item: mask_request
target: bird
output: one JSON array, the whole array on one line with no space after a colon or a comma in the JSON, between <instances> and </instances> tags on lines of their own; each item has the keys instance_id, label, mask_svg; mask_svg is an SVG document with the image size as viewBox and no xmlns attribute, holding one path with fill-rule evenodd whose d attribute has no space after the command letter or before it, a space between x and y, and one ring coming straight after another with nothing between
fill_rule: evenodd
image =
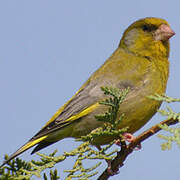
<instances>
[{"instance_id":1,"label":"bird","mask_svg":"<svg viewBox=\"0 0 180 180\"><path fill-rule=\"evenodd\" d=\"M120 114L124 114L123 120L118 124L117 129L128 127L127 133L132 134L137 131L149 121L159 108L162 102L148 98L148 96L156 94L165 94L169 74L169 58L170 48L169 39L176 34L171 28L167 21L163 19L154 17L146 17L133 22L124 32L117 48L98 70L97 69L81 87L70 100L66 102L36 134L5 161L0 167L2 167L8 162L30 148L36 146L31 153L32 154L40 150L65 138L71 137L76 138L86 135L97 128L103 126L103 122L96 119L95 115L104 113L107 109L107 107L99 103L106 98L100 87L113 87L122 90L129 88L129 92L121 105ZM99 146L110 143L113 139L108 137L96 139L92 144Z\"/></svg>"}]
</instances>

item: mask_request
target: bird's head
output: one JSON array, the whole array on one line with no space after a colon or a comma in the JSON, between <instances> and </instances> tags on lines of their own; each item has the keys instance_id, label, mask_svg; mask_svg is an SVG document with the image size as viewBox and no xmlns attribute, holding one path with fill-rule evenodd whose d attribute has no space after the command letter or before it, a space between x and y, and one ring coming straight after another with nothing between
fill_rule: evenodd
<instances>
[{"instance_id":1,"label":"bird's head","mask_svg":"<svg viewBox=\"0 0 180 180\"><path fill-rule=\"evenodd\" d=\"M119 45L122 48L124 48L130 52L135 54L139 56L153 57L157 58L157 57L161 58L168 57L169 55L169 40L175 33L170 27L168 23L163 19L150 17L148 18L140 19L129 26L125 31Z\"/></svg>"}]
</instances>

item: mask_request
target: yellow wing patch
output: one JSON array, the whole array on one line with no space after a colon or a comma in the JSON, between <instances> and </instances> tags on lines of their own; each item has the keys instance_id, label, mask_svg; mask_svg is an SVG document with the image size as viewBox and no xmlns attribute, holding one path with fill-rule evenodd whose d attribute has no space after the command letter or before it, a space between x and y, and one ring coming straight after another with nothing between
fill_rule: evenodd
<instances>
[{"instance_id":1,"label":"yellow wing patch","mask_svg":"<svg viewBox=\"0 0 180 180\"><path fill-rule=\"evenodd\" d=\"M52 122L61 114L64 109L72 100L86 85L90 82L89 78L86 82L87 83L84 83L80 89L73 95L75 96L71 96L73 97L68 101L60 108L56 111L56 112L51 118L42 128L42 129L46 127L47 126ZM73 115L72 117L74 117Z\"/></svg>"},{"instance_id":2,"label":"yellow wing patch","mask_svg":"<svg viewBox=\"0 0 180 180\"><path fill-rule=\"evenodd\" d=\"M72 116L63 122L67 122L76 120L90 113L99 106L99 103L95 103L97 104L94 104L87 108L81 112L77 114Z\"/></svg>"},{"instance_id":3,"label":"yellow wing patch","mask_svg":"<svg viewBox=\"0 0 180 180\"><path fill-rule=\"evenodd\" d=\"M23 147L19 150L23 152L24 151L32 147L37 144L43 140L47 138L47 136L43 136L39 138L29 142L23 146Z\"/></svg>"},{"instance_id":4,"label":"yellow wing patch","mask_svg":"<svg viewBox=\"0 0 180 180\"><path fill-rule=\"evenodd\" d=\"M84 86L78 90L75 94L76 95L72 96L72 98L68 101L60 108L59 108L56 112L51 118L42 128L42 129L46 127L47 126L52 122L61 114L64 109L71 101L79 92L80 91L81 91Z\"/></svg>"}]
</instances>

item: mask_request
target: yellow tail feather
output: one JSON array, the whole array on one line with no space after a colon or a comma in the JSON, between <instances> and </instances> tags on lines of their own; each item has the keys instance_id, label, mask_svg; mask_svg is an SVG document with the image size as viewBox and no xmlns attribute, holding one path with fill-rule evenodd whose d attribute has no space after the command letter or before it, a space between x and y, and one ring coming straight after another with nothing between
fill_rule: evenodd
<instances>
[{"instance_id":1,"label":"yellow tail feather","mask_svg":"<svg viewBox=\"0 0 180 180\"><path fill-rule=\"evenodd\" d=\"M10 156L8 160L4 161L2 165L0 167L1 168L8 162L16 157L25 151L34 146L40 142L47 138L47 136L42 136L44 137L41 137L37 139L28 141L27 143L20 148L14 153Z\"/></svg>"}]
</instances>

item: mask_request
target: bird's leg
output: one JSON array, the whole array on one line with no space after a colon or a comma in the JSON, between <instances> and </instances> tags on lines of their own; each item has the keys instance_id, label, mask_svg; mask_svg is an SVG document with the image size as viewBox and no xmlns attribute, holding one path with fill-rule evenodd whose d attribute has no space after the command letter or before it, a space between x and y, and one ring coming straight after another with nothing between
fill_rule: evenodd
<instances>
[{"instance_id":1,"label":"bird's leg","mask_svg":"<svg viewBox=\"0 0 180 180\"><path fill-rule=\"evenodd\" d=\"M135 139L135 137L130 133L125 133L122 135L124 140L130 143L134 141ZM112 175L112 176L116 174L118 174L118 170L114 172L111 167L111 160L106 160L106 161L108 165L108 169L107 167L108 174ZM117 139L115 142L116 145L121 146L122 142L121 144L122 139ZM136 146L135 150L137 150L141 149L141 144L140 144ZM95 147L100 151L103 149L99 146L101 145L96 145ZM104 152L101 153L105 154Z\"/></svg>"},{"instance_id":2,"label":"bird's leg","mask_svg":"<svg viewBox=\"0 0 180 180\"><path fill-rule=\"evenodd\" d=\"M124 133L123 136L124 140L130 143L134 141L135 139L135 137L130 133Z\"/></svg>"},{"instance_id":3,"label":"bird's leg","mask_svg":"<svg viewBox=\"0 0 180 180\"><path fill-rule=\"evenodd\" d=\"M130 143L134 141L135 139L135 137L130 133L125 133L122 135L124 140ZM116 145L120 146L121 145L120 141L122 140L118 139L117 139L115 143ZM135 149L136 150L140 150L141 148L141 144L138 144Z\"/></svg>"}]
</instances>

